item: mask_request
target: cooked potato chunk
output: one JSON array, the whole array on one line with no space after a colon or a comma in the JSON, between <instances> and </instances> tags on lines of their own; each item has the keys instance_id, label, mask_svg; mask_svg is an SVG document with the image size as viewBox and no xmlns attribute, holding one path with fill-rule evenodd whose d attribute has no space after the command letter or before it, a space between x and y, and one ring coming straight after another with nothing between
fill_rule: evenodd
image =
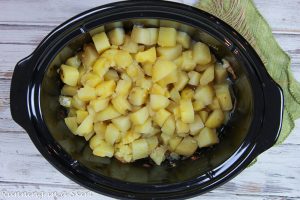
<instances>
[{"instance_id":1,"label":"cooked potato chunk","mask_svg":"<svg viewBox=\"0 0 300 200\"><path fill-rule=\"evenodd\" d=\"M193 58L197 64L205 65L206 64L210 63L212 59L211 56L209 48L207 45L201 42L198 42L194 44L193 49Z\"/></svg>"},{"instance_id":2,"label":"cooked potato chunk","mask_svg":"<svg viewBox=\"0 0 300 200\"><path fill-rule=\"evenodd\" d=\"M174 87L170 92L170 97L174 102L179 103L179 102L181 98L180 94L176 88Z\"/></svg>"},{"instance_id":3,"label":"cooked potato chunk","mask_svg":"<svg viewBox=\"0 0 300 200\"><path fill-rule=\"evenodd\" d=\"M67 59L66 64L67 65L75 67L79 67L81 65L81 61L78 55L78 54L74 56Z\"/></svg>"},{"instance_id":4,"label":"cooked potato chunk","mask_svg":"<svg viewBox=\"0 0 300 200\"><path fill-rule=\"evenodd\" d=\"M183 122L180 120L176 120L176 132L178 136L184 137L189 131L189 126L188 124Z\"/></svg>"},{"instance_id":5,"label":"cooked potato chunk","mask_svg":"<svg viewBox=\"0 0 300 200\"><path fill-rule=\"evenodd\" d=\"M151 159L158 165L160 165L165 159L165 154L167 150L167 148L163 146L161 146L156 148L155 148L150 155Z\"/></svg>"},{"instance_id":6,"label":"cooked potato chunk","mask_svg":"<svg viewBox=\"0 0 300 200\"><path fill-rule=\"evenodd\" d=\"M133 160L135 160L147 157L149 154L148 144L146 140L144 139L139 139L132 142L132 150Z\"/></svg>"},{"instance_id":7,"label":"cooked potato chunk","mask_svg":"<svg viewBox=\"0 0 300 200\"><path fill-rule=\"evenodd\" d=\"M171 114L167 110L163 109L159 109L161 110L157 111L153 119L155 123L157 123L161 128L165 122Z\"/></svg>"},{"instance_id":8,"label":"cooked potato chunk","mask_svg":"<svg viewBox=\"0 0 300 200\"><path fill-rule=\"evenodd\" d=\"M201 74L195 71L191 71L188 73L189 81L188 83L191 85L198 86L199 84L200 79L201 75Z\"/></svg>"},{"instance_id":9,"label":"cooked potato chunk","mask_svg":"<svg viewBox=\"0 0 300 200\"><path fill-rule=\"evenodd\" d=\"M204 86L201 86L196 89L194 97L195 99L201 101L204 105L205 106L211 104L213 100L214 95L214 91L212 87L208 85Z\"/></svg>"},{"instance_id":10,"label":"cooked potato chunk","mask_svg":"<svg viewBox=\"0 0 300 200\"><path fill-rule=\"evenodd\" d=\"M175 83L178 81L178 74L177 70L173 70L173 71L162 79L157 82L157 83L163 87L167 87L168 84Z\"/></svg>"},{"instance_id":11,"label":"cooked potato chunk","mask_svg":"<svg viewBox=\"0 0 300 200\"><path fill-rule=\"evenodd\" d=\"M181 44L185 49L188 49L189 48L191 43L191 39L189 35L187 33L180 31L179 32L178 30L176 39L177 43Z\"/></svg>"},{"instance_id":12,"label":"cooked potato chunk","mask_svg":"<svg viewBox=\"0 0 300 200\"><path fill-rule=\"evenodd\" d=\"M112 69L109 69L104 76L104 80L106 81L113 80L117 82L119 80L119 76L117 71Z\"/></svg>"},{"instance_id":13,"label":"cooked potato chunk","mask_svg":"<svg viewBox=\"0 0 300 200\"><path fill-rule=\"evenodd\" d=\"M76 134L82 136L86 135L87 134L88 134L93 131L93 124L94 116L90 115L86 117L83 121L78 127L76 131Z\"/></svg>"},{"instance_id":14,"label":"cooked potato chunk","mask_svg":"<svg viewBox=\"0 0 300 200\"><path fill-rule=\"evenodd\" d=\"M132 85L132 81L130 80L119 80L118 82L115 90L117 95L122 95L126 96L128 95Z\"/></svg>"},{"instance_id":15,"label":"cooked potato chunk","mask_svg":"<svg viewBox=\"0 0 300 200\"><path fill-rule=\"evenodd\" d=\"M113 106L117 111L123 115L126 114L127 110L131 110L131 106L128 101L126 97L127 96L122 96L121 95L114 97L111 101L111 102Z\"/></svg>"},{"instance_id":16,"label":"cooked potato chunk","mask_svg":"<svg viewBox=\"0 0 300 200\"><path fill-rule=\"evenodd\" d=\"M78 98L83 101L90 101L96 98L96 89L88 86L86 86L78 90Z\"/></svg>"},{"instance_id":17,"label":"cooked potato chunk","mask_svg":"<svg viewBox=\"0 0 300 200\"><path fill-rule=\"evenodd\" d=\"M129 66L133 63L133 60L131 56L128 52L123 50L119 50L116 55L115 58L115 60L117 67L123 68L127 68Z\"/></svg>"},{"instance_id":18,"label":"cooked potato chunk","mask_svg":"<svg viewBox=\"0 0 300 200\"><path fill-rule=\"evenodd\" d=\"M203 123L205 123L208 117L208 112L204 110L202 111L201 112L200 110L199 115Z\"/></svg>"},{"instance_id":19,"label":"cooked potato chunk","mask_svg":"<svg viewBox=\"0 0 300 200\"><path fill-rule=\"evenodd\" d=\"M196 63L194 59L193 60L193 55L192 51L188 50L189 51L184 51L182 54L182 60L181 69L185 71L191 71L195 69L196 65Z\"/></svg>"},{"instance_id":20,"label":"cooked potato chunk","mask_svg":"<svg viewBox=\"0 0 300 200\"><path fill-rule=\"evenodd\" d=\"M96 113L95 118L96 121L104 121L108 120L113 119L120 116L122 114L117 111L116 110L112 105L110 105L103 110L98 113Z\"/></svg>"},{"instance_id":21,"label":"cooked potato chunk","mask_svg":"<svg viewBox=\"0 0 300 200\"><path fill-rule=\"evenodd\" d=\"M101 122L96 122L98 123L94 123L94 131L96 134L97 135L102 139L106 138L105 137L105 133L107 126L105 123Z\"/></svg>"},{"instance_id":22,"label":"cooked potato chunk","mask_svg":"<svg viewBox=\"0 0 300 200\"><path fill-rule=\"evenodd\" d=\"M108 144L112 145L120 140L121 136L121 134L119 130L115 125L111 123L111 124L108 125L106 129L105 136L105 140Z\"/></svg>"},{"instance_id":23,"label":"cooked potato chunk","mask_svg":"<svg viewBox=\"0 0 300 200\"><path fill-rule=\"evenodd\" d=\"M187 157L192 155L196 151L198 144L197 146L197 141L191 137L189 136L188 136L184 138L178 145L175 150L176 153L180 155L187 156Z\"/></svg>"},{"instance_id":24,"label":"cooked potato chunk","mask_svg":"<svg viewBox=\"0 0 300 200\"><path fill-rule=\"evenodd\" d=\"M112 157L114 154L114 147L111 145L105 142L102 142L94 148L93 153L94 155L102 157Z\"/></svg>"},{"instance_id":25,"label":"cooked potato chunk","mask_svg":"<svg viewBox=\"0 0 300 200\"><path fill-rule=\"evenodd\" d=\"M102 52L110 47L110 43L108 38L105 32L103 32L98 34L97 34L92 37L93 42L94 42L96 49L98 53L102 53Z\"/></svg>"},{"instance_id":26,"label":"cooked potato chunk","mask_svg":"<svg viewBox=\"0 0 300 200\"><path fill-rule=\"evenodd\" d=\"M73 96L77 94L77 92L78 88L73 86L66 85L65 84L61 90L61 94L67 96Z\"/></svg>"},{"instance_id":27,"label":"cooked potato chunk","mask_svg":"<svg viewBox=\"0 0 300 200\"><path fill-rule=\"evenodd\" d=\"M150 105L153 110L158 110L164 108L166 108L169 104L170 103L169 99L162 95L151 94L150 97Z\"/></svg>"},{"instance_id":28,"label":"cooked potato chunk","mask_svg":"<svg viewBox=\"0 0 300 200\"><path fill-rule=\"evenodd\" d=\"M104 79L104 75L108 72L110 65L109 67L109 63L107 59L103 57L100 57L100 58L96 60L93 66L93 72L97 74L100 78L100 79Z\"/></svg>"},{"instance_id":29,"label":"cooked potato chunk","mask_svg":"<svg viewBox=\"0 0 300 200\"><path fill-rule=\"evenodd\" d=\"M82 63L85 69L89 69L93 67L93 65L97 59L98 57L99 56L95 47L93 44L89 44L84 46L84 50L81 57L82 61Z\"/></svg>"},{"instance_id":30,"label":"cooked potato chunk","mask_svg":"<svg viewBox=\"0 0 300 200\"><path fill-rule=\"evenodd\" d=\"M201 116L195 115L195 119L194 122L190 123L189 126L190 131L190 135L194 135L198 134L200 130L204 127L204 125L200 117Z\"/></svg>"},{"instance_id":31,"label":"cooked potato chunk","mask_svg":"<svg viewBox=\"0 0 300 200\"><path fill-rule=\"evenodd\" d=\"M130 103L133 105L138 106L140 106L145 103L147 98L148 94L147 90L140 87L136 87L132 89L130 93L128 98Z\"/></svg>"},{"instance_id":32,"label":"cooked potato chunk","mask_svg":"<svg viewBox=\"0 0 300 200\"><path fill-rule=\"evenodd\" d=\"M102 137L98 135L94 135L90 140L89 145L93 151L98 145L99 145L104 142L104 141Z\"/></svg>"},{"instance_id":33,"label":"cooked potato chunk","mask_svg":"<svg viewBox=\"0 0 300 200\"><path fill-rule=\"evenodd\" d=\"M77 122L76 117L66 117L68 118L64 118L64 120L69 130L74 134L76 134L76 129L77 131L78 126Z\"/></svg>"},{"instance_id":34,"label":"cooked potato chunk","mask_svg":"<svg viewBox=\"0 0 300 200\"><path fill-rule=\"evenodd\" d=\"M78 69L75 67L70 66L66 65L62 64L64 65L61 65L60 70L60 76L62 81L66 84L70 86L76 86L78 81L79 75Z\"/></svg>"},{"instance_id":35,"label":"cooked potato chunk","mask_svg":"<svg viewBox=\"0 0 300 200\"><path fill-rule=\"evenodd\" d=\"M130 115L130 118L133 124L138 125L142 124L148 119L149 115L149 113L147 107L144 107L135 112Z\"/></svg>"},{"instance_id":36,"label":"cooked potato chunk","mask_svg":"<svg viewBox=\"0 0 300 200\"><path fill-rule=\"evenodd\" d=\"M219 102L222 109L222 110L227 111L231 110L233 107L233 106L230 93L229 90L229 88L227 84L223 84L221 85L217 85L213 88L215 88L216 96Z\"/></svg>"},{"instance_id":37,"label":"cooked potato chunk","mask_svg":"<svg viewBox=\"0 0 300 200\"><path fill-rule=\"evenodd\" d=\"M181 144L182 138L181 137L175 136L173 137L169 140L169 148L171 151L175 151L175 150L179 144L180 142Z\"/></svg>"},{"instance_id":38,"label":"cooked potato chunk","mask_svg":"<svg viewBox=\"0 0 300 200\"><path fill-rule=\"evenodd\" d=\"M87 111L83 110L77 110L76 113L76 120L78 124L81 124L84 120L89 114Z\"/></svg>"},{"instance_id":39,"label":"cooked potato chunk","mask_svg":"<svg viewBox=\"0 0 300 200\"><path fill-rule=\"evenodd\" d=\"M153 82L156 82L162 79L172 72L172 71L176 70L177 67L173 62L165 60L157 60L154 65L152 71L152 78Z\"/></svg>"},{"instance_id":40,"label":"cooked potato chunk","mask_svg":"<svg viewBox=\"0 0 300 200\"><path fill-rule=\"evenodd\" d=\"M181 100L180 101L180 110L181 118L182 122L187 123L192 123L194 120L194 112L192 103L190 99L183 99Z\"/></svg>"},{"instance_id":41,"label":"cooked potato chunk","mask_svg":"<svg viewBox=\"0 0 300 200\"><path fill-rule=\"evenodd\" d=\"M225 117L223 112L219 109L217 109L213 111L208 117L208 118L205 123L205 126L209 128L216 128L220 126L224 121L224 117Z\"/></svg>"},{"instance_id":42,"label":"cooked potato chunk","mask_svg":"<svg viewBox=\"0 0 300 200\"><path fill-rule=\"evenodd\" d=\"M224 68L223 68L221 64L218 63L216 64L215 65L214 71L216 84L217 83L223 83L227 80L226 79L228 76L227 70Z\"/></svg>"},{"instance_id":43,"label":"cooked potato chunk","mask_svg":"<svg viewBox=\"0 0 300 200\"><path fill-rule=\"evenodd\" d=\"M182 51L182 47L181 45L177 45L173 47L158 47L157 50L159 58L165 60L169 60L171 61L175 59L181 55Z\"/></svg>"},{"instance_id":44,"label":"cooked potato chunk","mask_svg":"<svg viewBox=\"0 0 300 200\"><path fill-rule=\"evenodd\" d=\"M129 116L122 116L114 119L112 119L112 122L115 126L116 127L122 132L125 132L129 130L131 126L131 122Z\"/></svg>"},{"instance_id":45,"label":"cooked potato chunk","mask_svg":"<svg viewBox=\"0 0 300 200\"><path fill-rule=\"evenodd\" d=\"M177 34L176 29L167 27L160 27L159 30L158 36L158 40L157 42L159 46L166 47L171 47L176 45L176 36Z\"/></svg>"},{"instance_id":46,"label":"cooked potato chunk","mask_svg":"<svg viewBox=\"0 0 300 200\"><path fill-rule=\"evenodd\" d=\"M149 117L144 123L140 125L136 125L134 129L136 132L140 133L145 136L149 136L152 135L153 131L152 121Z\"/></svg>"},{"instance_id":47,"label":"cooked potato chunk","mask_svg":"<svg viewBox=\"0 0 300 200\"><path fill-rule=\"evenodd\" d=\"M108 33L108 35L109 39L112 45L116 45L118 46L123 44L125 39L125 32L123 28L116 28L112 30Z\"/></svg>"},{"instance_id":48,"label":"cooked potato chunk","mask_svg":"<svg viewBox=\"0 0 300 200\"><path fill-rule=\"evenodd\" d=\"M214 68L213 66L208 68L207 68L202 75L200 79L200 84L203 85L207 85L209 83L214 80Z\"/></svg>"},{"instance_id":49,"label":"cooked potato chunk","mask_svg":"<svg viewBox=\"0 0 300 200\"><path fill-rule=\"evenodd\" d=\"M146 138L147 143L148 143L149 154L151 154L152 151L158 146L159 142L156 136L154 136Z\"/></svg>"},{"instance_id":50,"label":"cooked potato chunk","mask_svg":"<svg viewBox=\"0 0 300 200\"><path fill-rule=\"evenodd\" d=\"M135 59L137 62L141 62L142 63L147 62L154 63L156 59L156 51L155 47L153 47L145 51L139 52L135 55Z\"/></svg>"},{"instance_id":51,"label":"cooked potato chunk","mask_svg":"<svg viewBox=\"0 0 300 200\"><path fill-rule=\"evenodd\" d=\"M83 74L81 78L81 84L84 86L94 87L100 83L101 81L100 77L96 74L92 72L88 72L90 73Z\"/></svg>"},{"instance_id":52,"label":"cooked potato chunk","mask_svg":"<svg viewBox=\"0 0 300 200\"><path fill-rule=\"evenodd\" d=\"M185 72L181 71L178 73L178 81L175 83L174 88L175 88L179 91L180 91L185 87L189 80L188 76Z\"/></svg>"},{"instance_id":53,"label":"cooked potato chunk","mask_svg":"<svg viewBox=\"0 0 300 200\"><path fill-rule=\"evenodd\" d=\"M206 147L219 143L219 139L216 133L216 129L211 129L206 127L202 129L199 134L196 138L198 143L199 148Z\"/></svg>"},{"instance_id":54,"label":"cooked potato chunk","mask_svg":"<svg viewBox=\"0 0 300 200\"><path fill-rule=\"evenodd\" d=\"M194 92L195 94L194 90L193 90L190 88L185 88L185 89L181 91L181 98L184 99L192 99L194 96Z\"/></svg>"},{"instance_id":55,"label":"cooked potato chunk","mask_svg":"<svg viewBox=\"0 0 300 200\"><path fill-rule=\"evenodd\" d=\"M80 99L79 99L78 95L74 95L71 101L72 108L73 107L77 109L85 110L86 106L85 102Z\"/></svg>"},{"instance_id":56,"label":"cooked potato chunk","mask_svg":"<svg viewBox=\"0 0 300 200\"><path fill-rule=\"evenodd\" d=\"M97 95L101 97L101 98L105 98L111 96L113 93L116 87L116 84L114 80L110 80L108 81L104 81L99 84L96 88L96 91Z\"/></svg>"},{"instance_id":57,"label":"cooked potato chunk","mask_svg":"<svg viewBox=\"0 0 300 200\"><path fill-rule=\"evenodd\" d=\"M175 130L175 121L173 117L171 115L164 123L161 129L163 133L165 133L171 136L174 134Z\"/></svg>"}]
</instances>

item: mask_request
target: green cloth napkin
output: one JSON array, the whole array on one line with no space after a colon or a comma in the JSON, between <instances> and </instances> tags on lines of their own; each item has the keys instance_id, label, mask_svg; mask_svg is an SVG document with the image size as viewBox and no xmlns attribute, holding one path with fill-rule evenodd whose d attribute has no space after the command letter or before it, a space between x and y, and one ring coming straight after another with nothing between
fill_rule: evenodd
<instances>
[{"instance_id":1,"label":"green cloth napkin","mask_svg":"<svg viewBox=\"0 0 300 200\"><path fill-rule=\"evenodd\" d=\"M252 0L200 0L195 5L195 7L208 12L224 21L230 25L242 35L246 38L248 42L252 45L263 61L269 73L276 82L281 86L283 90L285 103L284 107L283 122L281 133L277 143L278 144L283 142L291 132L295 125L293 121L300 117L300 85L293 77L290 67L291 59L281 48L276 41L273 35L270 27L255 6Z\"/></svg>"}]
</instances>

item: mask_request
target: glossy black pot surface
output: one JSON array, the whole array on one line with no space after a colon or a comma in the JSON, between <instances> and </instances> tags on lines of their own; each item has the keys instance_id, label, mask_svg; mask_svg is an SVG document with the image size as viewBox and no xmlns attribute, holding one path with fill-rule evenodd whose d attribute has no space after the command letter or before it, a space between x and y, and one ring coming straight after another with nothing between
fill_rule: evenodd
<instances>
[{"instance_id":1,"label":"glossy black pot surface","mask_svg":"<svg viewBox=\"0 0 300 200\"><path fill-rule=\"evenodd\" d=\"M120 198L134 198L143 199L154 198L161 199L166 198L171 199L195 196L208 191L230 180L245 168L261 153L272 146L277 140L281 127L283 104L283 97L281 89L269 76L261 60L251 46L236 31L219 19L205 12L186 5L168 2L154 1L130 1L114 3L102 6L89 10L76 16L59 26L46 37L32 54L18 63L15 68L11 86L11 111L13 119L27 131L33 142L44 157L61 172L74 181L94 191L107 195ZM83 44L91 41L91 35L97 32L104 31L120 26L130 29L135 23L150 27L168 26L187 32L196 40L200 40L208 44L213 52L220 58L226 57L231 63L238 79L232 82L232 88L235 95L235 107L226 126L221 129L219 135L221 142L213 148L209 148L198 152L200 156L198 160L189 159L176 162L174 166L166 162L160 166L144 167L143 161L130 164L123 164L114 159L101 158L93 156L86 142L81 138L70 133L63 121L64 111L58 103L58 98L62 85L57 74L57 70L67 57L74 55Z\"/></svg>"}]
</instances>

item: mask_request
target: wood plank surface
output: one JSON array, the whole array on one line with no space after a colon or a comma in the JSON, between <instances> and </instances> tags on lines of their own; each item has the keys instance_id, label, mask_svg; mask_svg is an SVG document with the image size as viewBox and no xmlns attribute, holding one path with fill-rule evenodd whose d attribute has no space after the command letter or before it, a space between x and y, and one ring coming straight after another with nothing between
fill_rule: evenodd
<instances>
[{"instance_id":1,"label":"wood plank surface","mask_svg":"<svg viewBox=\"0 0 300 200\"><path fill-rule=\"evenodd\" d=\"M11 78L14 67L17 62L31 53L45 36L58 25L69 18L87 9L110 2L115 2L111 0L97 1L99 0L79 1L66 0L62 1L46 0L42 1L34 0L0 0L0 109L0 199L44 199L111 199L85 189L78 185L61 174L45 160L37 150L24 130L12 121L10 113L9 95ZM201 199L221 200L228 199L248 200L253 199L300 199L300 120L297 120L295 128L289 138L281 145L274 147L260 155L256 164L245 170L231 181L207 194L203 195ZM263 0L255 0L256 5L271 26L274 34L280 45L292 58L292 70L296 79L300 81L300 20L299 16L300 4L299 0L282 1L278 0L267 1ZM192 4L195 0L183 0L184 3Z\"/></svg>"}]
</instances>

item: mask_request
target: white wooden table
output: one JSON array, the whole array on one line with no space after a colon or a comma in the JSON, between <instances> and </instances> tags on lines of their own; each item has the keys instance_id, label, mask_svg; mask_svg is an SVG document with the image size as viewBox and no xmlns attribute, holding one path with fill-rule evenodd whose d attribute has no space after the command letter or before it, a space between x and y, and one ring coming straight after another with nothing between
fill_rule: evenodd
<instances>
[{"instance_id":1,"label":"white wooden table","mask_svg":"<svg viewBox=\"0 0 300 200\"><path fill-rule=\"evenodd\" d=\"M103 199L108 198L89 191L76 184L61 174L46 161L37 150L24 130L12 121L10 113L9 102L10 81L15 64L24 57L30 54L47 34L58 25L69 18L83 11L96 6L113 1L114 0L92 0L86 1L64 0L0 0L0 129L0 199ZM288 139L281 145L274 147L261 155L255 165L245 170L234 179L216 190L204 195L202 199L208 199L212 200L223 199L300 199L300 120L297 120L295 129ZM285 1L277 0L268 1L262 0L255 0L256 5L270 24L279 44L292 56L292 69L296 77L300 81L300 5L300 0L289 0ZM185 3L191 3L195 0L184 0Z\"/></svg>"}]
</instances>

